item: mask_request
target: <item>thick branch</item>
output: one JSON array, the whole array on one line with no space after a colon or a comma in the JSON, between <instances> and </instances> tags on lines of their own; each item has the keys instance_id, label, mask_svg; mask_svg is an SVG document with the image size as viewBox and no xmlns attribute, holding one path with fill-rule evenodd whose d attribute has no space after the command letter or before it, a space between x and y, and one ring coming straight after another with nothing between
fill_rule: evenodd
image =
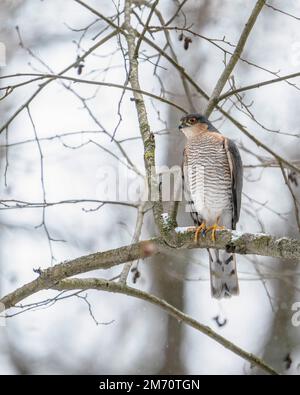
<instances>
[{"instance_id":1,"label":"thick branch","mask_svg":"<svg viewBox=\"0 0 300 395\"><path fill-rule=\"evenodd\" d=\"M206 116L209 117L214 108L221 93L231 74L241 55L247 40L252 29L260 12L265 4L266 0L258 0L244 28L234 52L225 68L218 81L209 100L205 113Z\"/></svg>"},{"instance_id":2,"label":"thick branch","mask_svg":"<svg viewBox=\"0 0 300 395\"><path fill-rule=\"evenodd\" d=\"M141 91L139 76L138 49L146 30L142 34L136 46L135 41L136 36L135 31L131 24L132 2L131 0L125 0L124 19L125 38L127 42L129 62L130 67L129 72L128 79L133 90L140 131L142 137L144 148L144 160L150 196L149 199L154 200L153 208L154 220L161 234L163 230L163 223L162 218L163 208L162 203L152 195L150 194L155 193L159 190L158 185L158 181L155 170L155 139L154 135L151 131L149 123L145 104L143 94L138 92ZM148 23L158 2L156 0L151 11L147 23Z\"/></svg>"},{"instance_id":3,"label":"thick branch","mask_svg":"<svg viewBox=\"0 0 300 395\"><path fill-rule=\"evenodd\" d=\"M134 244L103 252L99 252L68 261L51 267L43 271L39 270L40 276L36 279L3 297L0 301L8 309L27 297L43 289L52 288L54 284L68 277L87 272L99 269L107 269L123 263L140 259L159 254L167 254L176 250L166 245L162 238L154 238L149 240L139 242ZM195 228L183 228L179 230L177 244L177 249L209 248L226 249L241 254L252 254L279 258L300 260L300 240L291 239L286 237L278 237L265 234L261 234L239 233L235 231L224 230L217 232L217 240L213 242L209 233L204 237L201 237L197 245L194 243L194 236Z\"/></svg>"}]
</instances>

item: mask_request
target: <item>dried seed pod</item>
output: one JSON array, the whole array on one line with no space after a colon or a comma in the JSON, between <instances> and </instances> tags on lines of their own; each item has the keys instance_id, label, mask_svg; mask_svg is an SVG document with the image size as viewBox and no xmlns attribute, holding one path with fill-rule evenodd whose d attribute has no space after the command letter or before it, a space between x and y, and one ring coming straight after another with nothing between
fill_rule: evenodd
<instances>
[{"instance_id":1,"label":"dried seed pod","mask_svg":"<svg viewBox=\"0 0 300 395\"><path fill-rule=\"evenodd\" d=\"M78 75L81 75L82 73L82 71L85 66L83 61L81 60L80 59L79 54L77 57L77 62L78 62L74 67L76 70Z\"/></svg>"},{"instance_id":2,"label":"dried seed pod","mask_svg":"<svg viewBox=\"0 0 300 395\"><path fill-rule=\"evenodd\" d=\"M183 33L179 33L181 34L178 36L179 41L182 41L184 37Z\"/></svg>"},{"instance_id":3,"label":"dried seed pod","mask_svg":"<svg viewBox=\"0 0 300 395\"><path fill-rule=\"evenodd\" d=\"M132 268L131 271L133 274L133 283L135 284L137 281L141 276L141 275L140 271L136 268Z\"/></svg>"},{"instance_id":4,"label":"dried seed pod","mask_svg":"<svg viewBox=\"0 0 300 395\"><path fill-rule=\"evenodd\" d=\"M77 67L77 74L80 75L82 74L82 71L84 67L84 64L79 64Z\"/></svg>"},{"instance_id":5,"label":"dried seed pod","mask_svg":"<svg viewBox=\"0 0 300 395\"><path fill-rule=\"evenodd\" d=\"M187 50L188 50L189 46L189 45L192 41L192 39L188 37L185 37L184 40L184 49Z\"/></svg>"},{"instance_id":6,"label":"dried seed pod","mask_svg":"<svg viewBox=\"0 0 300 395\"><path fill-rule=\"evenodd\" d=\"M298 182L297 175L295 171L289 171L288 177L289 181L297 187L298 186Z\"/></svg>"}]
</instances>

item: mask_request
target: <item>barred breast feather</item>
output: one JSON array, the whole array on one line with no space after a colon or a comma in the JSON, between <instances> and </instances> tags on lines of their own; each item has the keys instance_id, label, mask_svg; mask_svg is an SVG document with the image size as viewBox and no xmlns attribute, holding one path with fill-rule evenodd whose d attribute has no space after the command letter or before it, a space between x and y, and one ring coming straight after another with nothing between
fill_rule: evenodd
<instances>
[{"instance_id":1,"label":"barred breast feather","mask_svg":"<svg viewBox=\"0 0 300 395\"><path fill-rule=\"evenodd\" d=\"M223 210L232 210L232 193L231 189L232 185L230 170L223 137L216 133L207 132L209 133L202 133L188 140L185 151L185 170L188 180L188 187L196 210L205 221L215 223Z\"/></svg>"}]
</instances>

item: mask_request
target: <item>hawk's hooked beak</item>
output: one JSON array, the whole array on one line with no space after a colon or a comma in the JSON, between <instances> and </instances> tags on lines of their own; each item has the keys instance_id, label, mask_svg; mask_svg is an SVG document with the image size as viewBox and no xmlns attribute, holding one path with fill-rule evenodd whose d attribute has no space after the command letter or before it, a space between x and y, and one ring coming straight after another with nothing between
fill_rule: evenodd
<instances>
[{"instance_id":1,"label":"hawk's hooked beak","mask_svg":"<svg viewBox=\"0 0 300 395\"><path fill-rule=\"evenodd\" d=\"M181 129L183 129L183 126L181 122L178 127L178 128L181 132Z\"/></svg>"}]
</instances>

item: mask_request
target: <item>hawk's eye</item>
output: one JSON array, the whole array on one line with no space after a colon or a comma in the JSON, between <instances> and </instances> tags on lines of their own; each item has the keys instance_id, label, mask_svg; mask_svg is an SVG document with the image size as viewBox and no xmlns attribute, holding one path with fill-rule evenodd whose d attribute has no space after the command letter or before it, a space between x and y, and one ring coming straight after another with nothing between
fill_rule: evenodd
<instances>
[{"instance_id":1,"label":"hawk's eye","mask_svg":"<svg viewBox=\"0 0 300 395\"><path fill-rule=\"evenodd\" d=\"M197 121L197 119L193 117L194 118L190 118L188 121L189 124L194 125Z\"/></svg>"}]
</instances>

